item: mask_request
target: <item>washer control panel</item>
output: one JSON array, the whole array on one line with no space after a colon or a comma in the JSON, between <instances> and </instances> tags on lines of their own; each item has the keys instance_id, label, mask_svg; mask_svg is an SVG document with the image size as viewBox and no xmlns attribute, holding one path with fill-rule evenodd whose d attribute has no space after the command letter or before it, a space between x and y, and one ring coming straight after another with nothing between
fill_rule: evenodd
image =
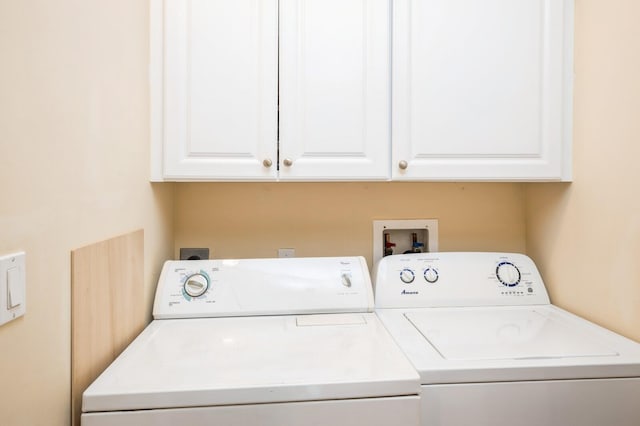
<instances>
[{"instance_id":1,"label":"washer control panel","mask_svg":"<svg viewBox=\"0 0 640 426\"><path fill-rule=\"evenodd\" d=\"M300 258L167 261L163 268L156 291L154 306L154 318L174 318L323 313L340 312L369 312L373 310L373 293L366 261L361 257L327 258Z\"/></svg>"},{"instance_id":2,"label":"washer control panel","mask_svg":"<svg viewBox=\"0 0 640 426\"><path fill-rule=\"evenodd\" d=\"M457 252L444 252L440 253L419 253L387 256L380 260L375 271L375 302L377 308L480 306L529 305L549 304L549 300L547 292L534 262L526 255L513 253Z\"/></svg>"}]
</instances>

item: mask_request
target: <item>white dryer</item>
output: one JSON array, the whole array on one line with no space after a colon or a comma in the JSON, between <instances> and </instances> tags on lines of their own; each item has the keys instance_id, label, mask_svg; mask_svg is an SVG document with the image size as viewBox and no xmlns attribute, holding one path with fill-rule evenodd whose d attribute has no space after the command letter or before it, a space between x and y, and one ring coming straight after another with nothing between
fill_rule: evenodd
<instances>
[{"instance_id":1,"label":"white dryer","mask_svg":"<svg viewBox=\"0 0 640 426\"><path fill-rule=\"evenodd\" d=\"M513 426L604 426L640 426L640 345L550 304L544 284L532 260L524 255L497 253L427 253L387 256L379 262L376 272L376 313L419 372L422 384L421 413L423 426Z\"/></svg>"},{"instance_id":2,"label":"white dryer","mask_svg":"<svg viewBox=\"0 0 640 426\"><path fill-rule=\"evenodd\" d=\"M83 394L82 426L259 425L419 425L419 377L373 312L373 295L366 263L362 257L234 260L170 261L164 265L156 293L153 321Z\"/></svg>"}]
</instances>

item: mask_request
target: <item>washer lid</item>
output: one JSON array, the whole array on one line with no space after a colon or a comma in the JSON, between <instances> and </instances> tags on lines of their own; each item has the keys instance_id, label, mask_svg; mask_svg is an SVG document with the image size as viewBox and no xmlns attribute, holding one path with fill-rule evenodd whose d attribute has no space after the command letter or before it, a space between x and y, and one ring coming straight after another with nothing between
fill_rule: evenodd
<instances>
[{"instance_id":1,"label":"washer lid","mask_svg":"<svg viewBox=\"0 0 640 426\"><path fill-rule=\"evenodd\" d=\"M281 402L375 397L418 394L420 387L418 375L373 313L347 314L159 320L153 321L123 353L83 394L83 412Z\"/></svg>"},{"instance_id":2,"label":"washer lid","mask_svg":"<svg viewBox=\"0 0 640 426\"><path fill-rule=\"evenodd\" d=\"M552 305L539 306L396 309L380 309L376 313L419 373L423 384L429 384L603 378L640 377L640 344L634 342Z\"/></svg>"},{"instance_id":3,"label":"washer lid","mask_svg":"<svg viewBox=\"0 0 640 426\"><path fill-rule=\"evenodd\" d=\"M531 359L617 356L618 353L584 330L576 330L548 313L534 308L508 308L499 310L491 309L449 312L434 309L404 314L407 318L445 359L462 361L467 360L522 360Z\"/></svg>"}]
</instances>

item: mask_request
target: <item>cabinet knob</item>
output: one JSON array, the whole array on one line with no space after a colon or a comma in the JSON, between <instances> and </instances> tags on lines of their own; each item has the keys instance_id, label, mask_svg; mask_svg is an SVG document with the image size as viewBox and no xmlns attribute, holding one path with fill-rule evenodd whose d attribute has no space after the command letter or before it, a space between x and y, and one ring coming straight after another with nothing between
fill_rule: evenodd
<instances>
[{"instance_id":1,"label":"cabinet knob","mask_svg":"<svg viewBox=\"0 0 640 426\"><path fill-rule=\"evenodd\" d=\"M268 159L264 159L262 163L265 168L270 168L272 165L273 164L271 159L267 158Z\"/></svg>"},{"instance_id":2,"label":"cabinet knob","mask_svg":"<svg viewBox=\"0 0 640 426\"><path fill-rule=\"evenodd\" d=\"M407 169L408 165L407 161L403 160L402 160L400 161L399 161L398 165L400 169L405 170Z\"/></svg>"},{"instance_id":3,"label":"cabinet knob","mask_svg":"<svg viewBox=\"0 0 640 426\"><path fill-rule=\"evenodd\" d=\"M283 165L287 167L288 167L292 166L293 162L294 161L288 158L285 158L283 161Z\"/></svg>"}]
</instances>

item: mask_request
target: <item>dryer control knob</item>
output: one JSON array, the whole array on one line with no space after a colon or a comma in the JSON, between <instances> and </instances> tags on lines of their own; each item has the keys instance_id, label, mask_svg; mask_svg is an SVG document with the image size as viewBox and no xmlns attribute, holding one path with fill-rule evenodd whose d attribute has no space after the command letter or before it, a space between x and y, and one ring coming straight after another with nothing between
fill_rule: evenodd
<instances>
[{"instance_id":1,"label":"dryer control knob","mask_svg":"<svg viewBox=\"0 0 640 426\"><path fill-rule=\"evenodd\" d=\"M413 282L415 278L415 274L414 273L411 269L405 268L400 273L400 277L401 281L407 284L408 284Z\"/></svg>"},{"instance_id":2,"label":"dryer control knob","mask_svg":"<svg viewBox=\"0 0 640 426\"><path fill-rule=\"evenodd\" d=\"M346 287L351 287L352 285L352 283L351 274L347 273L343 273L342 276L342 285Z\"/></svg>"},{"instance_id":3,"label":"dryer control knob","mask_svg":"<svg viewBox=\"0 0 640 426\"><path fill-rule=\"evenodd\" d=\"M185 281L183 286L185 293L191 297L195 298L201 296L206 292L209 287L209 279L205 274L201 273L196 273L187 277Z\"/></svg>"},{"instance_id":4,"label":"dryer control knob","mask_svg":"<svg viewBox=\"0 0 640 426\"><path fill-rule=\"evenodd\" d=\"M518 285L521 279L521 274L518 268L512 263L507 261L503 261L497 265L496 270L496 276L500 282L504 285L508 287L514 287Z\"/></svg>"}]
</instances>

